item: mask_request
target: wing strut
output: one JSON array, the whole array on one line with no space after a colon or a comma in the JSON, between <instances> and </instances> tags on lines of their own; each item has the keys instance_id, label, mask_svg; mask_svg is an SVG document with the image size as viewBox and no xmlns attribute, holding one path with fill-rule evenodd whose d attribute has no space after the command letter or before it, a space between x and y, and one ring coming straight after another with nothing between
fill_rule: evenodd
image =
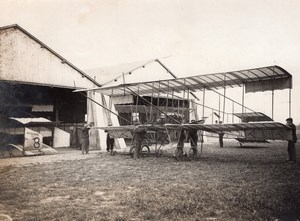
<instances>
[{"instance_id":1,"label":"wing strut","mask_svg":"<svg viewBox=\"0 0 300 221\"><path fill-rule=\"evenodd\" d=\"M161 113L162 113L167 117L168 117L179 124L183 123L181 122L180 122L172 117L168 115L163 111L162 111L158 108L156 107L147 100L132 90L130 88L126 87L127 89L140 98L147 103L151 105L157 110Z\"/></svg>"},{"instance_id":2,"label":"wing strut","mask_svg":"<svg viewBox=\"0 0 300 221\"><path fill-rule=\"evenodd\" d=\"M106 107L102 105L98 102L84 94L85 93L80 92L79 93L91 101L95 103L111 113L125 121L129 123L130 124L132 123L130 122L126 119L117 114L110 110Z\"/></svg>"},{"instance_id":3,"label":"wing strut","mask_svg":"<svg viewBox=\"0 0 300 221\"><path fill-rule=\"evenodd\" d=\"M291 88L289 88L289 119L291 116Z\"/></svg>"},{"instance_id":4,"label":"wing strut","mask_svg":"<svg viewBox=\"0 0 300 221\"><path fill-rule=\"evenodd\" d=\"M204 116L205 110L205 87L203 90L203 96L202 103L203 101L202 105L203 103L202 108L202 120L204 120L205 114Z\"/></svg>"},{"instance_id":5,"label":"wing strut","mask_svg":"<svg viewBox=\"0 0 300 221\"><path fill-rule=\"evenodd\" d=\"M224 93L223 106L223 110L222 123L226 122L224 121L225 119L224 120L225 115L225 111L226 99L226 73L224 76Z\"/></svg>"},{"instance_id":6,"label":"wing strut","mask_svg":"<svg viewBox=\"0 0 300 221\"><path fill-rule=\"evenodd\" d=\"M224 117L225 107L224 103L225 105L225 98L230 100L234 103L238 104L238 105L242 106L242 112L244 112L244 109L247 109L251 111L255 112L255 111L247 107L245 107L243 102L242 102L243 104L241 104L226 96L225 93L226 93L224 89L224 94L222 94L212 89L209 89L219 95L224 97L223 110L223 119L222 119L224 123ZM177 79L177 76L169 69L158 59L154 60L159 63L174 79ZM200 100L193 92L190 92L190 93L195 99ZM226 88L226 77L227 77L225 74L225 81L224 79L225 86ZM244 88L244 83L243 86ZM220 115L220 112L219 113Z\"/></svg>"},{"instance_id":7,"label":"wing strut","mask_svg":"<svg viewBox=\"0 0 300 221\"><path fill-rule=\"evenodd\" d=\"M153 106L151 106L150 113L150 121L151 123L154 119L153 118ZM151 104L153 104L153 100L154 90L152 89L151 100ZM152 84L152 88L153 88L154 84L154 81Z\"/></svg>"},{"instance_id":8,"label":"wing strut","mask_svg":"<svg viewBox=\"0 0 300 221\"><path fill-rule=\"evenodd\" d=\"M174 79L177 79L177 76L171 71L158 59L154 60L159 63ZM200 100L193 92L190 92L190 93L195 99Z\"/></svg>"}]
</instances>

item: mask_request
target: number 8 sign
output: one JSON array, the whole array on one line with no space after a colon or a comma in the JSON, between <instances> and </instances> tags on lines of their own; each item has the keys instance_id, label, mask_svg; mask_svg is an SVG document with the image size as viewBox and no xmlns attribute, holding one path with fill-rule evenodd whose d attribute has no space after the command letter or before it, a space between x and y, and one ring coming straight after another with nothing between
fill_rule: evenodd
<instances>
[{"instance_id":1,"label":"number 8 sign","mask_svg":"<svg viewBox=\"0 0 300 221\"><path fill-rule=\"evenodd\" d=\"M33 150L40 149L42 147L43 139L42 135L39 133L28 128L25 128L24 139L24 150Z\"/></svg>"},{"instance_id":2,"label":"number 8 sign","mask_svg":"<svg viewBox=\"0 0 300 221\"><path fill-rule=\"evenodd\" d=\"M33 144L35 148L39 148L40 146L40 138L38 137L36 137L32 140L34 140L34 144Z\"/></svg>"}]
</instances>

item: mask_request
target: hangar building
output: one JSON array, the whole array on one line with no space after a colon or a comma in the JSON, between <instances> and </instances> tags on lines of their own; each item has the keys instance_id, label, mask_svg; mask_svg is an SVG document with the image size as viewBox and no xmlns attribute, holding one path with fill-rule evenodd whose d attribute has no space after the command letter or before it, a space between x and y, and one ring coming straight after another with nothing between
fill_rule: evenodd
<instances>
[{"instance_id":1,"label":"hangar building","mask_svg":"<svg viewBox=\"0 0 300 221\"><path fill-rule=\"evenodd\" d=\"M87 98L81 94L71 92L75 89L84 88L91 88L100 85L88 75L67 60L17 24L8 26L0 27L0 114L1 118L34 118L43 117L53 122L54 126L68 132L79 125L83 125L87 118ZM46 140L47 144L55 147L54 141L54 131L52 131L52 139ZM97 143L95 139L94 148L97 148Z\"/></svg>"}]
</instances>

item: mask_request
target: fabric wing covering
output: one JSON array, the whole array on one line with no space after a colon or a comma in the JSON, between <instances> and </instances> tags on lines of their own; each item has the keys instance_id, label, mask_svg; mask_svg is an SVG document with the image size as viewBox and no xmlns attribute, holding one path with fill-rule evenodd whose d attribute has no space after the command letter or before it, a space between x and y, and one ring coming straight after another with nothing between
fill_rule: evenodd
<instances>
[{"instance_id":1,"label":"fabric wing covering","mask_svg":"<svg viewBox=\"0 0 300 221\"><path fill-rule=\"evenodd\" d=\"M291 129L287 126L283 124L275 122L262 122L258 123L248 123L226 124L165 124L164 126L152 125L141 125L146 131L165 130L165 129L172 130L187 130L185 131L200 130L215 133L224 133L232 135L236 138L239 135L234 132L244 132L244 135L247 140L292 140ZM127 126L111 127L98 127L98 129L102 129L109 133L111 137L116 138L132 138L132 133L138 128L132 125Z\"/></svg>"},{"instance_id":2,"label":"fabric wing covering","mask_svg":"<svg viewBox=\"0 0 300 221\"><path fill-rule=\"evenodd\" d=\"M290 128L285 125L281 123L275 122L261 122L259 123L247 123L225 124L166 124L163 126L145 125L141 125L147 130L164 130L164 128L170 129L173 130L178 130L182 129L187 130L202 130L210 132L237 131L254 130L280 130L284 129L286 130L290 130ZM136 127L132 125L129 125L125 126L120 126L100 127L96 127L97 129L101 129L107 131L134 131Z\"/></svg>"},{"instance_id":3,"label":"fabric wing covering","mask_svg":"<svg viewBox=\"0 0 300 221\"><path fill-rule=\"evenodd\" d=\"M275 122L268 122L264 123L247 123L227 124L206 124L208 125L202 124L166 124L165 127L169 129L178 129L191 130L195 129L196 130L202 130L210 132L224 132L229 131L227 132L234 131L257 130L280 130L284 129L289 130L289 129L290 128L283 124Z\"/></svg>"},{"instance_id":4,"label":"fabric wing covering","mask_svg":"<svg viewBox=\"0 0 300 221\"><path fill-rule=\"evenodd\" d=\"M234 113L233 115L241 119L243 123L244 122L249 122L266 121L273 121L273 119L272 119L268 116L260 112L250 112L248 113Z\"/></svg>"},{"instance_id":5,"label":"fabric wing covering","mask_svg":"<svg viewBox=\"0 0 300 221\"><path fill-rule=\"evenodd\" d=\"M241 87L244 83L246 92L252 92L265 91L281 89L292 88L292 75L282 68L278 66L268 66L259 68L228 72L194 76L190 77L156 81L127 84L122 84L117 86L96 88L76 91L96 91L109 96L121 96L135 94L143 95L147 94L171 91L178 92L178 93L185 90L195 91L204 89L212 90L216 89L217 90L226 87Z\"/></svg>"},{"instance_id":6,"label":"fabric wing covering","mask_svg":"<svg viewBox=\"0 0 300 221\"><path fill-rule=\"evenodd\" d=\"M17 118L11 117L8 119L11 119L16 121L22 124L27 125L25 124L41 123L41 124L44 123L51 123L51 121L45 118L40 117L38 118Z\"/></svg>"}]
</instances>

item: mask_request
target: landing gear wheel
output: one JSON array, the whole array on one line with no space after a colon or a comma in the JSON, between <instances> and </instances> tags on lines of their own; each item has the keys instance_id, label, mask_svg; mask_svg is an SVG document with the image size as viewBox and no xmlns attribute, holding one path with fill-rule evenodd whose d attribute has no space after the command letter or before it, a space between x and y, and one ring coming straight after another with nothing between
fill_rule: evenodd
<instances>
[{"instance_id":1,"label":"landing gear wheel","mask_svg":"<svg viewBox=\"0 0 300 221\"><path fill-rule=\"evenodd\" d=\"M188 156L191 161L195 161L197 158L197 149L193 147L191 148L190 148L188 152Z\"/></svg>"},{"instance_id":2,"label":"landing gear wheel","mask_svg":"<svg viewBox=\"0 0 300 221\"><path fill-rule=\"evenodd\" d=\"M146 157L150 156L150 149L148 145L143 145L141 148L141 155L142 157Z\"/></svg>"}]
</instances>

